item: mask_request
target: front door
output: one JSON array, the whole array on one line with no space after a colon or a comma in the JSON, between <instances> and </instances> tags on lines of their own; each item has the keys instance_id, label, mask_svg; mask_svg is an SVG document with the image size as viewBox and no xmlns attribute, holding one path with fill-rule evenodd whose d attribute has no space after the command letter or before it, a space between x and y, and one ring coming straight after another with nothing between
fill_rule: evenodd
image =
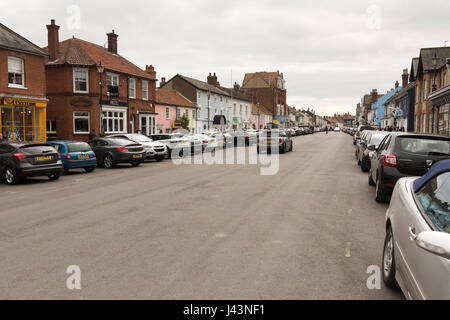
<instances>
[{"instance_id":1,"label":"front door","mask_svg":"<svg viewBox=\"0 0 450 320\"><path fill-rule=\"evenodd\" d=\"M149 135L156 134L156 115L152 115L142 114L140 115L139 116L139 129L141 133L145 135Z\"/></svg>"}]
</instances>

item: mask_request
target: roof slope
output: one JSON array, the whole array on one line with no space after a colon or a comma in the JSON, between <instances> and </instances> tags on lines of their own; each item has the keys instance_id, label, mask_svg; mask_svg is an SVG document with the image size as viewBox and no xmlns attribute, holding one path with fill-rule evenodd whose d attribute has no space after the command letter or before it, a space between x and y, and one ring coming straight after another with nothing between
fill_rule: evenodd
<instances>
[{"instance_id":1,"label":"roof slope","mask_svg":"<svg viewBox=\"0 0 450 320\"><path fill-rule=\"evenodd\" d=\"M159 104L178 106L185 107L194 107L194 104L189 100L182 95L177 91L173 89L165 89L157 88L156 91L156 103Z\"/></svg>"},{"instance_id":2,"label":"roof slope","mask_svg":"<svg viewBox=\"0 0 450 320\"><path fill-rule=\"evenodd\" d=\"M0 47L3 48L41 56L49 56L48 52L47 52L15 32L8 28L4 25L0 23Z\"/></svg>"},{"instance_id":3,"label":"roof slope","mask_svg":"<svg viewBox=\"0 0 450 320\"><path fill-rule=\"evenodd\" d=\"M123 57L112 53L103 47L90 42L73 37L59 43L59 54L56 60L47 63L48 66L55 65L61 65L65 64L81 66L94 66L101 61L101 62L105 69L131 75L138 77L156 80L156 74L153 72L149 73L141 69Z\"/></svg>"},{"instance_id":4,"label":"roof slope","mask_svg":"<svg viewBox=\"0 0 450 320\"><path fill-rule=\"evenodd\" d=\"M178 76L189 83L198 89L205 91L209 91L218 94L227 96L231 95L227 92L222 90L215 86L214 86L202 81L188 77L178 74L174 77Z\"/></svg>"},{"instance_id":5,"label":"roof slope","mask_svg":"<svg viewBox=\"0 0 450 320\"><path fill-rule=\"evenodd\" d=\"M278 77L279 73L277 72L257 72L253 73L247 73L245 74L242 86L246 86L249 81L254 77L257 76L263 79L269 85L273 83L276 83L276 78ZM270 81L270 83L267 82L267 79L271 80Z\"/></svg>"}]
</instances>

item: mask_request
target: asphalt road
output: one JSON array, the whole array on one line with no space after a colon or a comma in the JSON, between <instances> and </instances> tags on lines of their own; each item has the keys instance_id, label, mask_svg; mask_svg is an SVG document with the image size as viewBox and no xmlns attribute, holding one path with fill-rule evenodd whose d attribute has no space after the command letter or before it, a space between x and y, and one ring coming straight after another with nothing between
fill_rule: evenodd
<instances>
[{"instance_id":1,"label":"asphalt road","mask_svg":"<svg viewBox=\"0 0 450 320\"><path fill-rule=\"evenodd\" d=\"M380 266L384 234L384 217L387 206L374 202L374 189L367 184L367 174L362 173L354 160L352 138L344 133L333 132L326 135L322 133L294 138L294 152L281 155L278 175L262 176L258 165L175 165L170 161L146 163L136 168L125 166L109 170L99 168L93 174L72 173L55 182L38 178L18 186L0 185L0 298L39 299L315 299L402 299L401 293L389 291L381 281L381 289L369 290L366 285L368 277L367 268L372 265ZM81 268L81 290L66 289L66 268L75 264Z\"/></svg>"}]
</instances>

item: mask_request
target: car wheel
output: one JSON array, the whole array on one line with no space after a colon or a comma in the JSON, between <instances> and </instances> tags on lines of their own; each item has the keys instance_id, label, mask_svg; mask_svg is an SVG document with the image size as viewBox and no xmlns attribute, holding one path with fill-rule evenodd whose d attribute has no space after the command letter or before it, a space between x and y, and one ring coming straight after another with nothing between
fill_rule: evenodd
<instances>
[{"instance_id":1,"label":"car wheel","mask_svg":"<svg viewBox=\"0 0 450 320\"><path fill-rule=\"evenodd\" d=\"M21 181L21 180L16 174L12 168L8 167L4 170L4 174L3 178L6 183L10 185L14 185L20 183Z\"/></svg>"},{"instance_id":2,"label":"car wheel","mask_svg":"<svg viewBox=\"0 0 450 320\"><path fill-rule=\"evenodd\" d=\"M384 244L382 262L382 272L383 280L387 287L394 289L398 289L399 287L397 282L395 279L395 275L396 271L395 268L394 245L394 241L393 234L391 226L389 226L386 231L386 235Z\"/></svg>"},{"instance_id":3,"label":"car wheel","mask_svg":"<svg viewBox=\"0 0 450 320\"><path fill-rule=\"evenodd\" d=\"M134 162L131 163L133 167L137 167L142 163L138 161Z\"/></svg>"},{"instance_id":4,"label":"car wheel","mask_svg":"<svg viewBox=\"0 0 450 320\"><path fill-rule=\"evenodd\" d=\"M375 183L372 178L372 174L370 170L368 176L368 184L371 186L375 186Z\"/></svg>"},{"instance_id":5,"label":"car wheel","mask_svg":"<svg viewBox=\"0 0 450 320\"><path fill-rule=\"evenodd\" d=\"M369 170L367 163L368 162L367 159L363 158L361 162L361 171L364 172L368 172Z\"/></svg>"},{"instance_id":6,"label":"car wheel","mask_svg":"<svg viewBox=\"0 0 450 320\"><path fill-rule=\"evenodd\" d=\"M282 147L280 152L284 154L285 152L286 154L287 149L286 148L286 144L284 144L283 147Z\"/></svg>"},{"instance_id":7,"label":"car wheel","mask_svg":"<svg viewBox=\"0 0 450 320\"><path fill-rule=\"evenodd\" d=\"M386 193L382 184L381 178L378 174L376 184L376 201L380 203L386 203L387 201Z\"/></svg>"},{"instance_id":8,"label":"car wheel","mask_svg":"<svg viewBox=\"0 0 450 320\"><path fill-rule=\"evenodd\" d=\"M64 168L63 174L66 175L69 173L69 169L65 167Z\"/></svg>"},{"instance_id":9,"label":"car wheel","mask_svg":"<svg viewBox=\"0 0 450 320\"><path fill-rule=\"evenodd\" d=\"M293 150L293 144L292 142L289 150L291 153Z\"/></svg>"},{"instance_id":10,"label":"car wheel","mask_svg":"<svg viewBox=\"0 0 450 320\"><path fill-rule=\"evenodd\" d=\"M103 161L103 166L108 169L113 167L114 166L113 161L113 159L111 155L108 154L104 156Z\"/></svg>"},{"instance_id":11,"label":"car wheel","mask_svg":"<svg viewBox=\"0 0 450 320\"><path fill-rule=\"evenodd\" d=\"M87 167L83 169L88 173L92 172L97 168L94 166L90 167Z\"/></svg>"},{"instance_id":12,"label":"car wheel","mask_svg":"<svg viewBox=\"0 0 450 320\"><path fill-rule=\"evenodd\" d=\"M48 174L48 178L51 180L58 180L60 178L61 174L62 173L53 173L49 175Z\"/></svg>"}]
</instances>

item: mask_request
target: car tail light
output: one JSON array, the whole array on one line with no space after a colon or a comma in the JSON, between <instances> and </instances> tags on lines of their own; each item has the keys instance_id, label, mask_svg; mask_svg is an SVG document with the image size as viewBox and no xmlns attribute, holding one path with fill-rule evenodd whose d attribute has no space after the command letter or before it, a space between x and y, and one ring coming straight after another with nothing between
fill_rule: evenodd
<instances>
[{"instance_id":1,"label":"car tail light","mask_svg":"<svg viewBox=\"0 0 450 320\"><path fill-rule=\"evenodd\" d=\"M360 131L357 131L356 134L358 137L360 135Z\"/></svg>"},{"instance_id":2,"label":"car tail light","mask_svg":"<svg viewBox=\"0 0 450 320\"><path fill-rule=\"evenodd\" d=\"M146 150L145 149L144 145L143 147L142 145L142 151Z\"/></svg>"},{"instance_id":3,"label":"car tail light","mask_svg":"<svg viewBox=\"0 0 450 320\"><path fill-rule=\"evenodd\" d=\"M206 140L201 141L204 143L208 143L208 141Z\"/></svg>"},{"instance_id":4,"label":"car tail light","mask_svg":"<svg viewBox=\"0 0 450 320\"><path fill-rule=\"evenodd\" d=\"M397 165L397 159L395 155L391 154L385 154L382 159L383 163L383 165L391 167L396 167Z\"/></svg>"},{"instance_id":5,"label":"car tail light","mask_svg":"<svg viewBox=\"0 0 450 320\"><path fill-rule=\"evenodd\" d=\"M125 147L117 147L117 150L122 151L127 151L129 150Z\"/></svg>"},{"instance_id":6,"label":"car tail light","mask_svg":"<svg viewBox=\"0 0 450 320\"><path fill-rule=\"evenodd\" d=\"M67 152L65 156L67 160L72 160L72 156L68 153Z\"/></svg>"},{"instance_id":7,"label":"car tail light","mask_svg":"<svg viewBox=\"0 0 450 320\"><path fill-rule=\"evenodd\" d=\"M245 136L246 139L249 139L249 136Z\"/></svg>"},{"instance_id":8,"label":"car tail light","mask_svg":"<svg viewBox=\"0 0 450 320\"><path fill-rule=\"evenodd\" d=\"M15 153L17 154L13 154L13 158L14 157L17 159L25 159L27 157L26 154L22 153Z\"/></svg>"},{"instance_id":9,"label":"car tail light","mask_svg":"<svg viewBox=\"0 0 450 320\"><path fill-rule=\"evenodd\" d=\"M279 138L279 143L282 143L283 141L283 139L281 138Z\"/></svg>"}]
</instances>

